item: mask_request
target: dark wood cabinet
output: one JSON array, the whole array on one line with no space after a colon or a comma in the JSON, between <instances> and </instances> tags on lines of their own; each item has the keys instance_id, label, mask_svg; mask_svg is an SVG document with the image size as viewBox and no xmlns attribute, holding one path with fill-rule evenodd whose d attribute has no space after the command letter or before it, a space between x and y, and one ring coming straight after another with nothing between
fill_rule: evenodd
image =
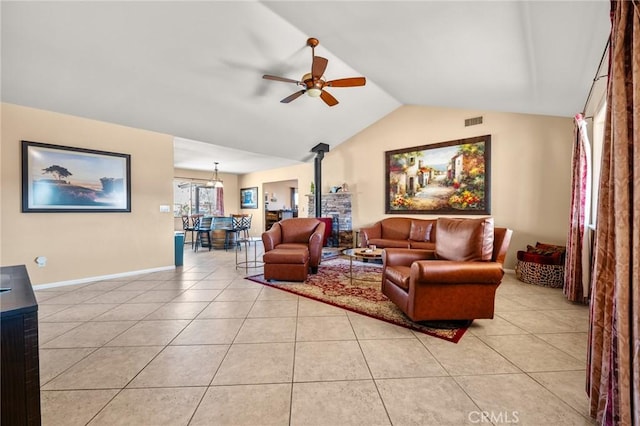
<instances>
[{"instance_id":1,"label":"dark wood cabinet","mask_svg":"<svg viewBox=\"0 0 640 426\"><path fill-rule=\"evenodd\" d=\"M266 211L265 214L265 230L269 230L272 226L275 223L279 220L278 216L279 218L278 211Z\"/></svg>"},{"instance_id":2,"label":"dark wood cabinet","mask_svg":"<svg viewBox=\"0 0 640 426\"><path fill-rule=\"evenodd\" d=\"M40 390L39 369L37 304L31 283L24 265L0 267L1 281L1 288L11 290L0 293L1 324L0 361L0 393L1 405L0 424L5 425L41 425L40 408Z\"/></svg>"},{"instance_id":3,"label":"dark wood cabinet","mask_svg":"<svg viewBox=\"0 0 640 426\"><path fill-rule=\"evenodd\" d=\"M269 230L273 224L283 219L297 217L297 211L293 210L275 210L271 211L269 210L265 212L265 230Z\"/></svg>"}]
</instances>

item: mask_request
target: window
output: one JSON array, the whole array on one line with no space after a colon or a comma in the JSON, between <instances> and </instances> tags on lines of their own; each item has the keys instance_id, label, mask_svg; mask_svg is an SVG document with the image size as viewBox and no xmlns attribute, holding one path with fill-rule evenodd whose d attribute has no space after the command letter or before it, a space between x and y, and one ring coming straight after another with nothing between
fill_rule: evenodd
<instances>
[{"instance_id":1,"label":"window","mask_svg":"<svg viewBox=\"0 0 640 426\"><path fill-rule=\"evenodd\" d=\"M174 216L179 217L183 215L202 214L206 216L214 216L222 214L216 211L216 200L218 192L216 188L206 186L205 182L201 181L185 179L174 179Z\"/></svg>"}]
</instances>

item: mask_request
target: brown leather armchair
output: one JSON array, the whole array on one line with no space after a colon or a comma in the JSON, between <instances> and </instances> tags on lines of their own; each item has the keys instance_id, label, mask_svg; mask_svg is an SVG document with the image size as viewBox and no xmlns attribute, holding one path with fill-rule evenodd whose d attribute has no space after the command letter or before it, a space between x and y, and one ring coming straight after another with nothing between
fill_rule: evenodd
<instances>
[{"instance_id":1,"label":"brown leather armchair","mask_svg":"<svg viewBox=\"0 0 640 426\"><path fill-rule=\"evenodd\" d=\"M435 250L427 250L391 248L383 250L383 265L382 292L413 321L440 320L468 320L484 318L493 318L495 293L504 275L503 264L512 234L510 229L493 227L493 219L461 219L439 218L436 225L438 236Z\"/></svg>"},{"instance_id":2,"label":"brown leather armchair","mask_svg":"<svg viewBox=\"0 0 640 426\"><path fill-rule=\"evenodd\" d=\"M274 223L270 229L262 234L265 253L276 248L281 249L288 249L307 248L309 252L309 267L312 273L316 273L321 260L325 223L315 218L290 218Z\"/></svg>"}]
</instances>

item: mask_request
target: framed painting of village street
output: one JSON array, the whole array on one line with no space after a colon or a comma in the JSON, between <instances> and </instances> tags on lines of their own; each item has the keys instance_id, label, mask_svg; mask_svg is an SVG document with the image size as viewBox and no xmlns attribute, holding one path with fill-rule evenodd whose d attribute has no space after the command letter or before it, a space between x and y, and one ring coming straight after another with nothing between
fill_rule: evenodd
<instances>
[{"instance_id":1,"label":"framed painting of village street","mask_svg":"<svg viewBox=\"0 0 640 426\"><path fill-rule=\"evenodd\" d=\"M490 214L490 165L491 135L475 137L438 143L385 152L385 213L390 214L454 214L485 215Z\"/></svg>"},{"instance_id":2,"label":"framed painting of village street","mask_svg":"<svg viewBox=\"0 0 640 426\"><path fill-rule=\"evenodd\" d=\"M124 154L34 142L22 141L22 212L131 212L131 189L130 154Z\"/></svg>"}]
</instances>

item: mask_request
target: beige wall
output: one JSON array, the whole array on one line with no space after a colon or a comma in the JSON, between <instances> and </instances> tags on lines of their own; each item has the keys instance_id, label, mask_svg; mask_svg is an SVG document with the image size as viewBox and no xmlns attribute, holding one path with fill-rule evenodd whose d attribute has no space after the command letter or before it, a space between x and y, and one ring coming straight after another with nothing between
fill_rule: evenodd
<instances>
[{"instance_id":1,"label":"beige wall","mask_svg":"<svg viewBox=\"0 0 640 426\"><path fill-rule=\"evenodd\" d=\"M259 198L258 209L244 209L242 213L253 214L252 221L252 226L250 232L251 236L260 236L264 228L264 213L265 209L264 200L264 193L265 183L268 188L268 183L273 182L290 181L297 180L299 191L299 211L298 213L300 217L307 217L308 213L307 207L307 201L305 188L309 188L314 176L313 163L302 163L298 165L265 171L246 174L239 177L239 186L244 188L257 186L259 189L258 200ZM280 201L281 195L276 192ZM286 198L289 198L287 193Z\"/></svg>"},{"instance_id":2,"label":"beige wall","mask_svg":"<svg viewBox=\"0 0 640 426\"><path fill-rule=\"evenodd\" d=\"M4 265L25 264L33 284L44 284L173 267L174 262L172 213L160 213L160 205L173 205L172 181L173 175L173 141L171 136L62 114L2 103L1 177L2 182L0 230L1 234L0 263ZM21 140L25 140L131 154L131 213L21 213ZM36 256L47 256L47 266L40 268L33 262Z\"/></svg>"},{"instance_id":3,"label":"beige wall","mask_svg":"<svg viewBox=\"0 0 640 426\"><path fill-rule=\"evenodd\" d=\"M514 235L505 266L512 269L515 264L515 252L537 241L565 244L567 231L570 197L570 171L573 124L570 118L412 106L403 106L327 153L322 163L323 194L331 187L347 183L353 195L353 228L357 229L385 217L384 176L385 151L411 147L488 134L492 135L491 168L491 213L497 225L513 228ZM313 163L290 168L248 175L241 178L243 186L247 186L245 178L254 183L272 181L274 173L282 173L284 178L298 177L301 190L301 208L306 206L304 195L313 178ZM464 128L464 119L483 115L483 124Z\"/></svg>"}]
</instances>

